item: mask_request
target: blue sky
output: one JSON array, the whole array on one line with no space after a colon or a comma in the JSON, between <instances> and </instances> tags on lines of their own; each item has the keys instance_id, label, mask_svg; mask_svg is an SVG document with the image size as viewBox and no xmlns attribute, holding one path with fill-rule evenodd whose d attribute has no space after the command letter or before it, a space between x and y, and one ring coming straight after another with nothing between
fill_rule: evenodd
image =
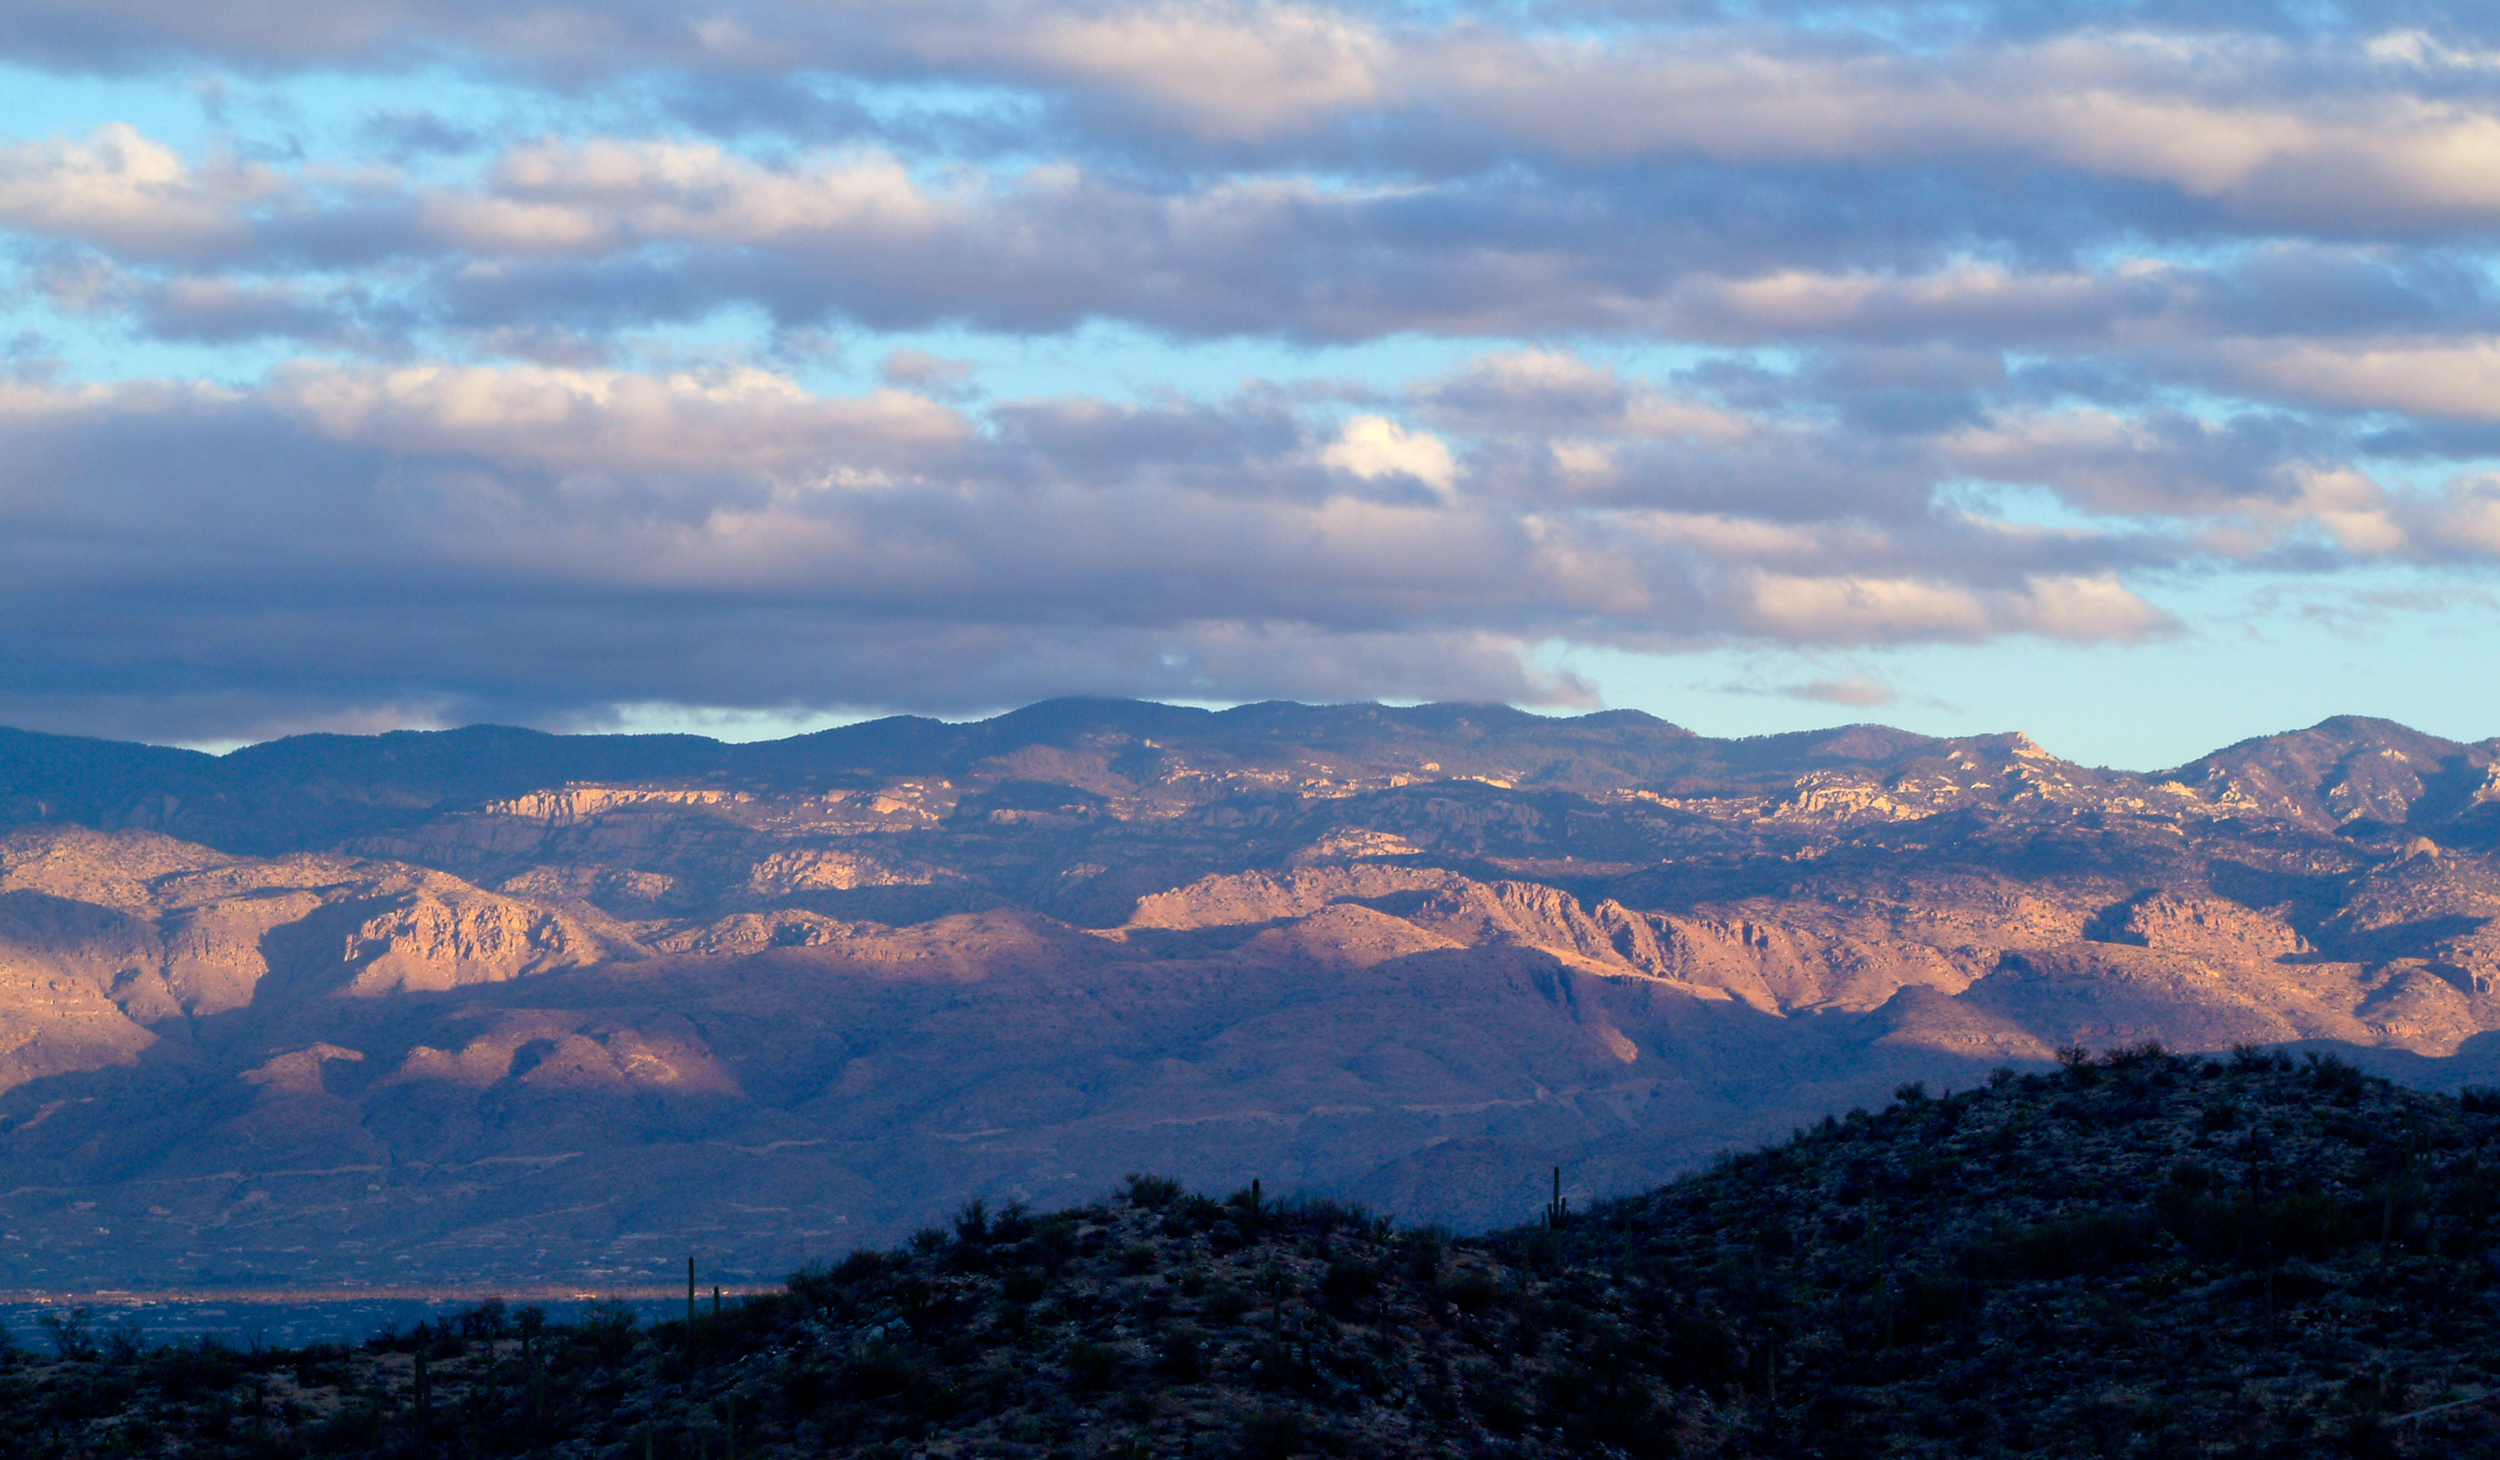
<instances>
[{"instance_id":1,"label":"blue sky","mask_svg":"<svg viewBox=\"0 0 2500 1460\"><path fill-rule=\"evenodd\" d=\"M1501 699L1552 712L1630 705L1721 735L1873 719L1938 733L2021 729L2075 760L2147 768L2335 713L2379 714L2460 739L2500 735L2500 472L2500 33L2477 8L2433 5L1363 5L1140 3L457 5L438 0L277 1L242 11L34 0L0 19L0 615L0 723L213 746L302 730L503 721L761 735L901 710L963 717L1062 692L1178 699Z\"/></svg>"}]
</instances>

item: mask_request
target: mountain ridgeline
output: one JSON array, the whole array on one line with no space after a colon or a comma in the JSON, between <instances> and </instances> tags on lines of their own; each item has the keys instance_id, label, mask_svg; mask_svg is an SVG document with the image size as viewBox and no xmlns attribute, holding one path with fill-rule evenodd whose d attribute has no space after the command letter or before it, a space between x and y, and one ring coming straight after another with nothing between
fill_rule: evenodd
<instances>
[{"instance_id":1,"label":"mountain ridgeline","mask_svg":"<svg viewBox=\"0 0 2500 1460\"><path fill-rule=\"evenodd\" d=\"M219 755L0 731L0 1266L22 1285L404 1280L646 1282L696 1250L729 1275L764 1278L912 1230L969 1199L1064 1205L1144 1169L1217 1191L1248 1181L1474 1228L1536 1212L1559 1164L1570 1201L1629 1191L1910 1083L1967 1090L1998 1066L2046 1067L2063 1047L2312 1045L2423 1086L2483 1080L2500 1064L2500 750L2345 717L2146 776L2073 766L2016 734L1939 740L1874 726L1724 742L1630 711L1551 720L1496 706L1249 706L1221 713L1127 702L1053 701L974 725L899 718L750 746L683 736L555 736L503 728L292 738Z\"/></svg>"}]
</instances>

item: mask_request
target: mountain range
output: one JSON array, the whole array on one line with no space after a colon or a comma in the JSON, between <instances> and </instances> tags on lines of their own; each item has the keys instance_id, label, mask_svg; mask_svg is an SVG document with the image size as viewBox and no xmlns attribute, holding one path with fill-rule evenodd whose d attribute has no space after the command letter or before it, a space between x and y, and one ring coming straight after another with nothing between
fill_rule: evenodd
<instances>
[{"instance_id":1,"label":"mountain range","mask_svg":"<svg viewBox=\"0 0 2500 1460\"><path fill-rule=\"evenodd\" d=\"M2246 742L2155 775L2079 767L2016 735L1932 739L1878 726L1718 741L1632 711L1548 719L1497 706L1255 705L1219 712L1129 702L1053 701L971 725L899 717L758 745L682 736L559 736L506 728L290 738L221 755L0 730L0 1279L18 1286L657 1280L696 1251L715 1272L768 1277L921 1227L973 1197L1060 1205L1138 1172L1364 1201L1407 1218L1487 1226L1534 1215L1557 1165L1572 1199L1634 1190L1917 1080L1942 1091L2078 1048L2312 1043L2414 1084L2459 1085L2500 1067L2500 742L2457 743L2358 717Z\"/></svg>"}]
</instances>

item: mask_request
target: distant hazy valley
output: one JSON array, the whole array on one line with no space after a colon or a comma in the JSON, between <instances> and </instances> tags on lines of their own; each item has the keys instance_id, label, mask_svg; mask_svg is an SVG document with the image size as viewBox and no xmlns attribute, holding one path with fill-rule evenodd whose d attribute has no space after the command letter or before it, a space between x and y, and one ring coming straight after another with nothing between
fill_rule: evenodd
<instances>
[{"instance_id":1,"label":"distant hazy valley","mask_svg":"<svg viewBox=\"0 0 2500 1460\"><path fill-rule=\"evenodd\" d=\"M1410 1219L1512 1223L1537 1211L1551 1164L1579 1197L1632 1189L1916 1080L1962 1088L2070 1045L2340 1042L2371 1068L2430 1085L2490 1077L2500 1016L2500 743L2458 744L2361 719L2246 743L2158 776L2082 769L2014 735L1939 741L1878 728L1715 742L1632 712L1551 721L1495 707L1255 706L1220 714L1117 702L1052 702L974 726L896 719L766 745L495 730L291 739L219 756L0 731L0 1270L17 1286L142 1282L646 1280L695 1250L720 1271L766 1276L931 1222L974 1194L1052 1205L1100 1194L1127 1171L1356 1197Z\"/></svg>"}]
</instances>

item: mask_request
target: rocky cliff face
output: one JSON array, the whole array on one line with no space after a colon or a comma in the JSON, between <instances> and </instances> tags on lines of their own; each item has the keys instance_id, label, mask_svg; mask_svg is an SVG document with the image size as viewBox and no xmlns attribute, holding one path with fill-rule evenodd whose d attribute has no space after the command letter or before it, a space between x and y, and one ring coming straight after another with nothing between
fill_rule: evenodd
<instances>
[{"instance_id":1,"label":"rocky cliff face","mask_svg":"<svg viewBox=\"0 0 2500 1460\"><path fill-rule=\"evenodd\" d=\"M0 1268L29 1283L114 1277L638 1276L694 1247L762 1274L920 1224L971 1195L1066 1200L1144 1168L1227 1189L1251 1176L1469 1223L1535 1211L1535 1175L1560 1161L1590 1190L1638 1188L1712 1153L1923 1080L1940 1089L2073 1046L2330 1041L2429 1084L2484 1077L2500 1019L2500 804L2493 746L2444 743L2383 722L2341 719L2149 777L2071 766L2018 735L1934 741L1878 728L1720 743L1635 714L1550 721L1495 707L1254 707L1223 713L1067 701L968 726L894 720L768 745L490 730L277 742L219 758L8 733L0 739L0 1154Z\"/></svg>"}]
</instances>

